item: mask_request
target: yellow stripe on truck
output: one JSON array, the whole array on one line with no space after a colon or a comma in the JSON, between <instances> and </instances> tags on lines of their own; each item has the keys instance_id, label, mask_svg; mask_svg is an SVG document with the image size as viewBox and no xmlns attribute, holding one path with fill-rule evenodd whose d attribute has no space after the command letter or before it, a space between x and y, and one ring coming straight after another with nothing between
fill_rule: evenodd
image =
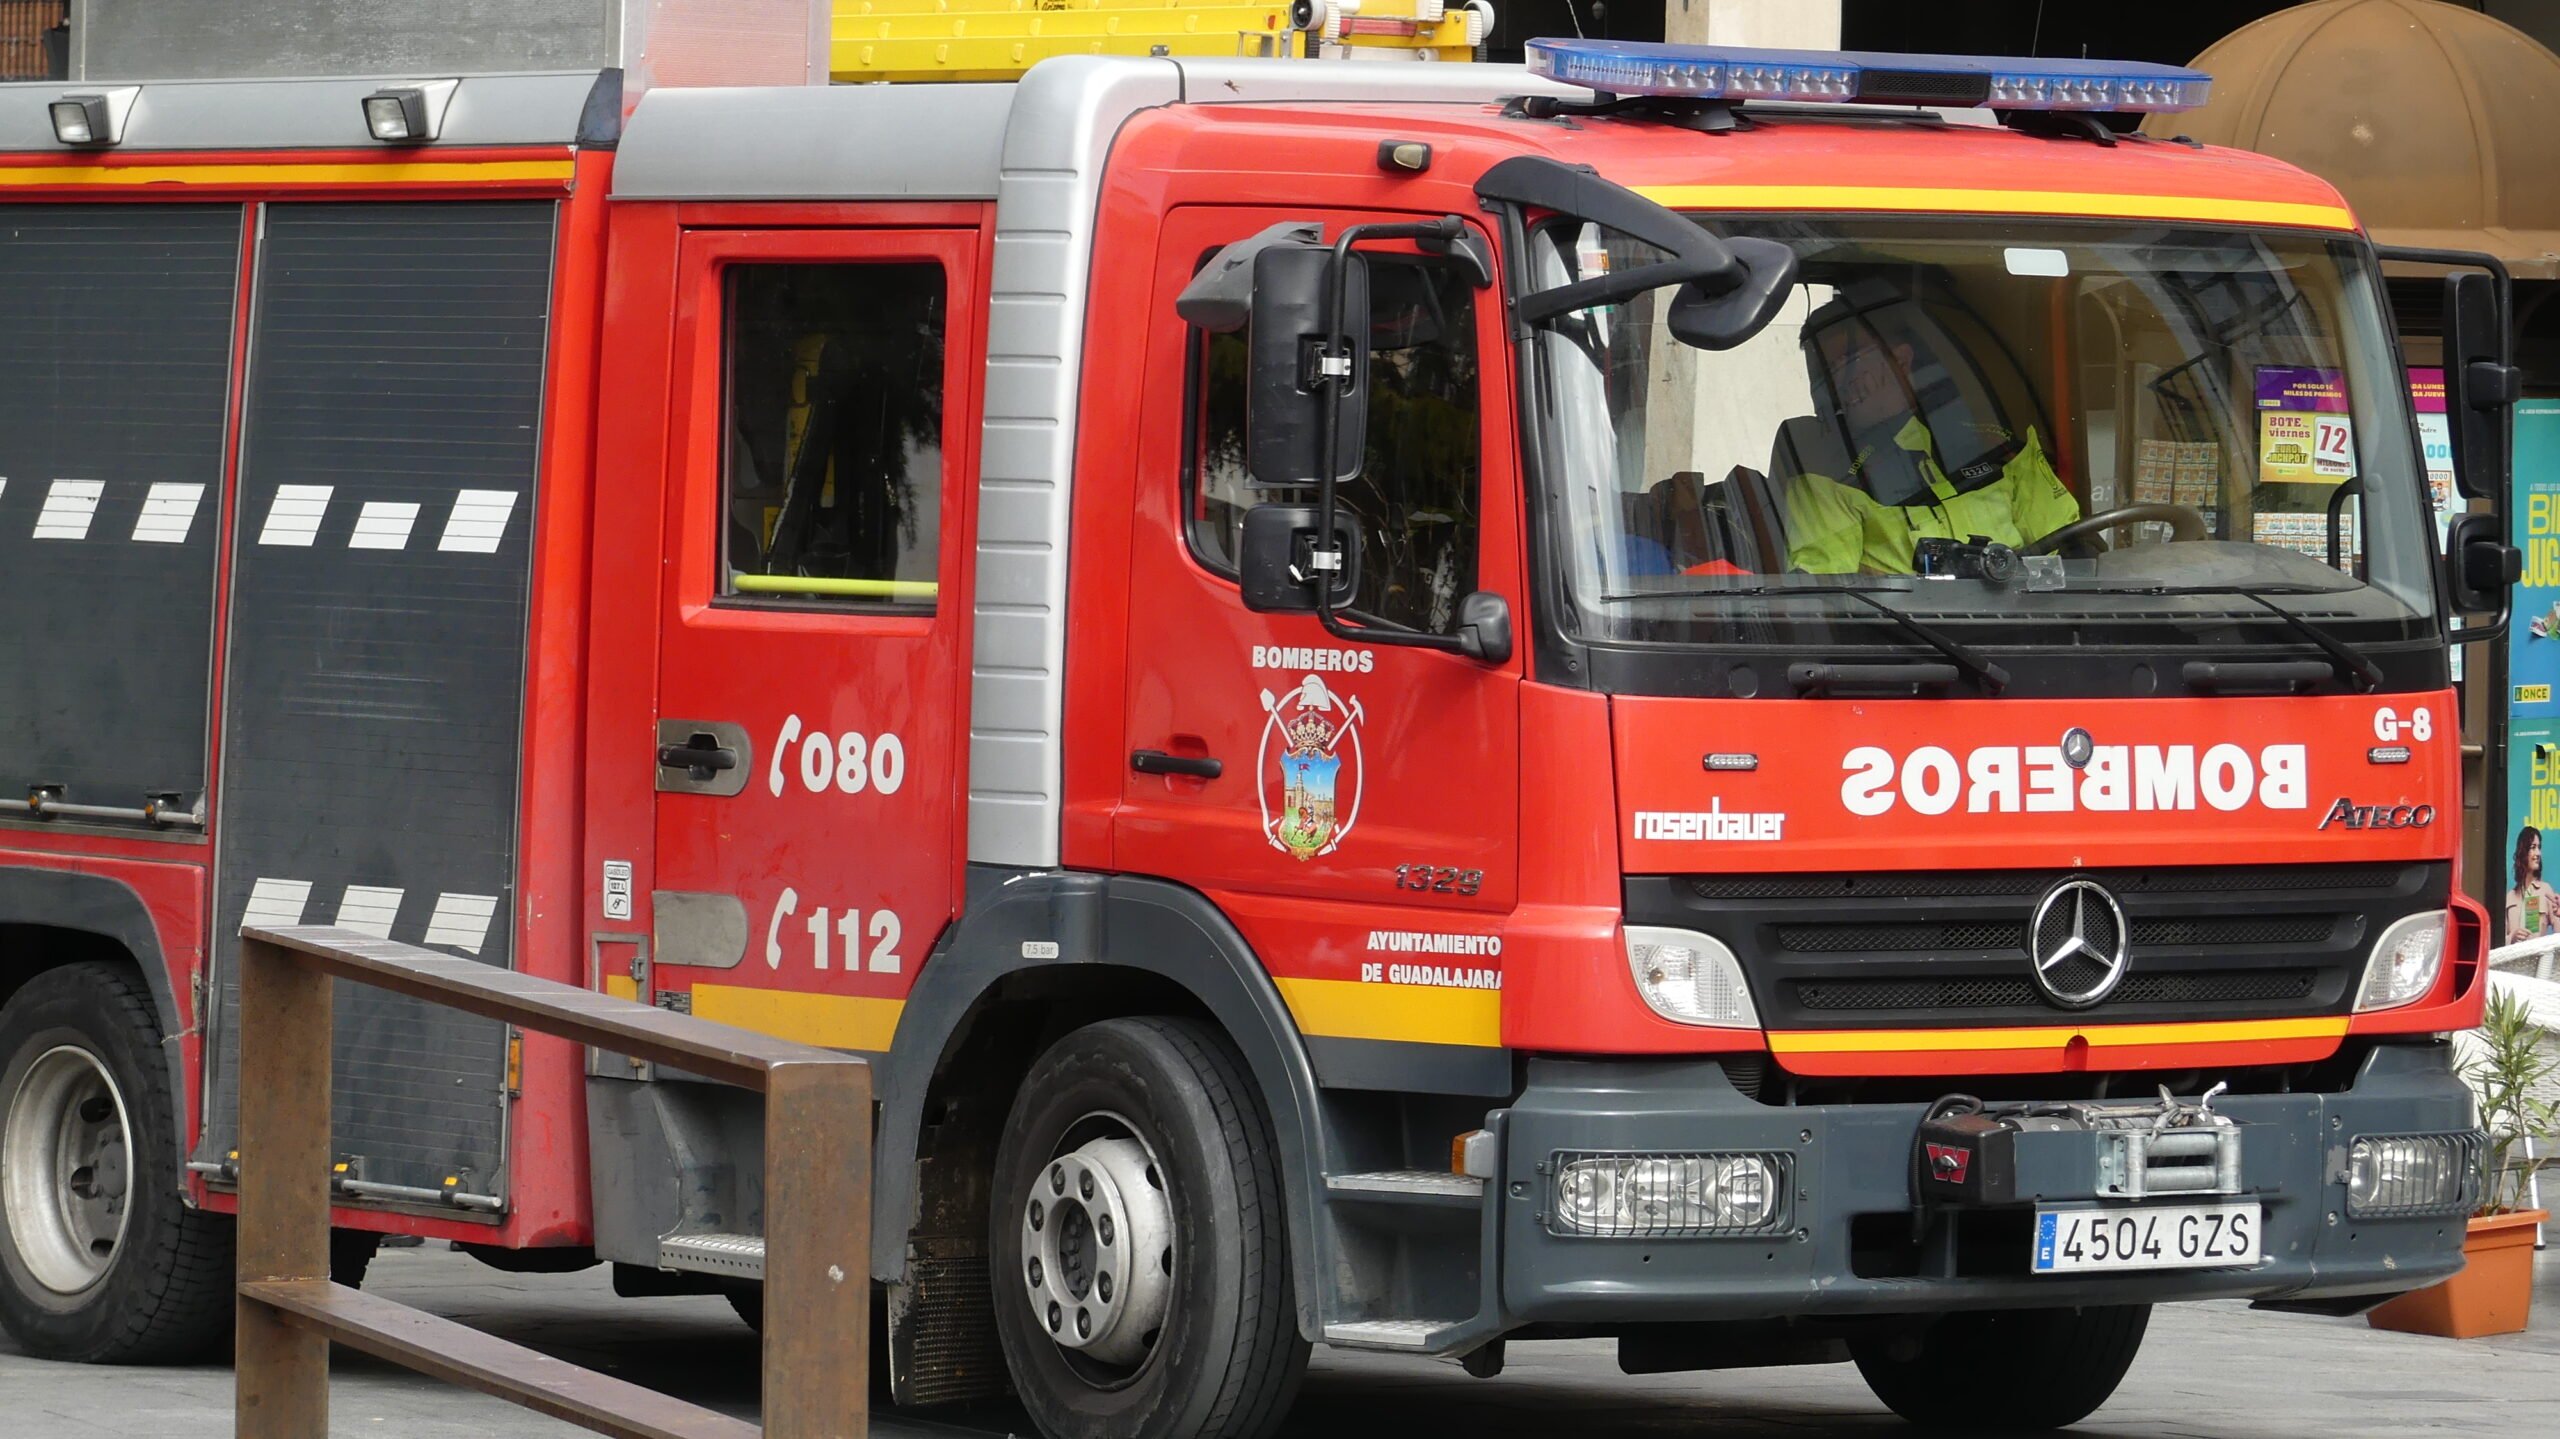
<instances>
[{"instance_id":1,"label":"yellow stripe on truck","mask_svg":"<svg viewBox=\"0 0 2560 1439\"><path fill-rule=\"evenodd\" d=\"M461 182L532 182L566 184L574 178L574 162L566 160L532 161L389 162L352 165L216 163L197 165L58 165L0 166L0 186L93 186L116 187L173 186L278 187L424 185Z\"/></svg>"},{"instance_id":2,"label":"yellow stripe on truck","mask_svg":"<svg viewBox=\"0 0 2560 1439\"><path fill-rule=\"evenodd\" d=\"M753 988L697 982L692 989L692 1013L698 1017L824 1048L887 1053L905 1004L901 1000Z\"/></svg>"},{"instance_id":3,"label":"yellow stripe on truck","mask_svg":"<svg viewBox=\"0 0 2560 1439\"><path fill-rule=\"evenodd\" d=\"M750 988L699 983L691 990L693 1015L778 1037L833 1049L887 1053L903 1008L903 1001ZM636 983L626 976L605 976L603 988L608 996L637 1002Z\"/></svg>"},{"instance_id":4,"label":"yellow stripe on truck","mask_svg":"<svg viewBox=\"0 0 2560 1439\"><path fill-rule=\"evenodd\" d=\"M2096 1048L2344 1038L2350 1022L2345 1015L2291 1019L2043 1028L1780 1032L1769 1034L1770 1049L1778 1055L1801 1054L2032 1050L2057 1048L2077 1038Z\"/></svg>"},{"instance_id":5,"label":"yellow stripe on truck","mask_svg":"<svg viewBox=\"0 0 2560 1439\"><path fill-rule=\"evenodd\" d=\"M1280 977L1275 981L1301 1032L1307 1036L1483 1047L1500 1047L1500 991Z\"/></svg>"},{"instance_id":6,"label":"yellow stripe on truck","mask_svg":"<svg viewBox=\"0 0 2560 1439\"><path fill-rule=\"evenodd\" d=\"M2354 215L2342 207L2307 203L2167 195L2123 194L2065 191L1787 185L1639 186L1641 194L1673 209L1814 212L1858 211L2017 215L2185 221L2283 226L2353 231Z\"/></svg>"}]
</instances>

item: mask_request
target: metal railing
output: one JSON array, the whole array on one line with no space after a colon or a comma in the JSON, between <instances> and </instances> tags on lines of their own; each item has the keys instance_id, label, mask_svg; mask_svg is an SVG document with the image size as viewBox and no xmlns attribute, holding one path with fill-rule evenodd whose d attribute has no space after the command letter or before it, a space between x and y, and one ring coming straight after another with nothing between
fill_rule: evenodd
<instances>
[{"instance_id":1,"label":"metal railing","mask_svg":"<svg viewBox=\"0 0 2560 1439\"><path fill-rule=\"evenodd\" d=\"M238 1439L327 1439L329 1353L333 1342L604 1434L633 1439L859 1439L868 1434L872 1077L866 1061L331 926L243 930L240 984L241 1047L236 1406ZM765 1096L765 1266L762 1353L763 1428L573 1365L328 1280L332 980L345 979L757 1091Z\"/></svg>"}]
</instances>

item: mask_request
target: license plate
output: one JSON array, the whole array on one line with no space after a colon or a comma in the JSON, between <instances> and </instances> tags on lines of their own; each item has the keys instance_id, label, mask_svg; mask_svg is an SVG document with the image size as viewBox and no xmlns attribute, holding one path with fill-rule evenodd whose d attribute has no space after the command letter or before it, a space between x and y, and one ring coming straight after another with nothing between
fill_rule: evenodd
<instances>
[{"instance_id":1,"label":"license plate","mask_svg":"<svg viewBox=\"0 0 2560 1439\"><path fill-rule=\"evenodd\" d=\"M2255 1265L2261 1256L2261 1208L2257 1202L2099 1209L2038 1209L2031 1258L2031 1271L2040 1274Z\"/></svg>"}]
</instances>

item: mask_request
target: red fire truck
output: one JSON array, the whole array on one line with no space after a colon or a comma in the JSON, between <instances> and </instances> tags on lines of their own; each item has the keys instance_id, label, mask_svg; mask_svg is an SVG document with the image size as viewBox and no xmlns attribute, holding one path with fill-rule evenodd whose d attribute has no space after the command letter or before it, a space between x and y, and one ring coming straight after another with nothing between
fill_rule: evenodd
<instances>
[{"instance_id":1,"label":"red fire truck","mask_svg":"<svg viewBox=\"0 0 2560 1439\"><path fill-rule=\"evenodd\" d=\"M33 1353L124 1362L196 1351L223 1329L236 1178L237 931L324 923L878 1058L877 1280L896 1395L919 1404L1013 1392L1049 1436L1262 1435L1280 1421L1312 1344L1451 1357L1491 1375L1514 1340L1611 1336L1634 1373L1850 1360L1902 1415L1984 1428L2069 1424L2114 1390L2157 1302L2217 1297L2340 1314L2455 1270L2478 1140L2444 1040L2481 1012L2484 914L2454 887L2460 806L2451 642L2492 630L2515 566L2495 515L2434 513L2378 254L2330 186L2276 161L2141 135L2134 122L2201 102L2206 77L2156 66L1534 42L1528 67L1074 56L1005 83L620 91L618 75L0 88L0 1320ZM758 1294L760 1116L738 1092L371 992L339 1000L335 1152L342 1279L385 1233L447 1239L502 1270L609 1265L624 1292ZM2443 365L2465 495L2503 494L2511 378L2499 275L2447 268Z\"/></svg>"}]
</instances>

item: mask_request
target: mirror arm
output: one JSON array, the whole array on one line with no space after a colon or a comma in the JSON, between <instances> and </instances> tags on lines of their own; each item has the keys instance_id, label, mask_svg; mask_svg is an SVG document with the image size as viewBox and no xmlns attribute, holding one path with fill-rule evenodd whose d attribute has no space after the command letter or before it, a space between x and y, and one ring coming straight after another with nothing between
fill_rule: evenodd
<instances>
[{"instance_id":1,"label":"mirror arm","mask_svg":"<svg viewBox=\"0 0 2560 1439\"><path fill-rule=\"evenodd\" d=\"M2513 366L2513 279L2504 261L2489 253L2424 247L2374 245L2376 261L2427 265L2451 269L2474 269L2486 272L2493 280L2499 335L2498 354L2494 361L2480 362L2449 354L2444 365L2450 399L2457 364L2465 368L2459 386L2469 398L2480 388L2496 390L2502 405L2511 405L2520 393L2521 372ZM2447 639L2453 645L2485 643L2502 638L2510 627L2513 611L2513 585L2503 588L2495 619L2487 624L2448 626ZM2487 495L2502 540L2512 534L2510 510L2511 474L2502 475ZM2466 562L2459 553L2443 556L2443 562L2458 569ZM2448 313L2446 321L2449 334L2455 317ZM2460 415L2451 418L2458 427Z\"/></svg>"},{"instance_id":2,"label":"mirror arm","mask_svg":"<svg viewBox=\"0 0 2560 1439\"><path fill-rule=\"evenodd\" d=\"M1461 637L1416 633L1345 624L1334 607L1333 591L1343 563L1336 528L1338 478L1334 461L1341 406L1353 372L1348 346L1366 341L1352 335L1346 309L1347 297L1343 277L1353 248L1363 241L1410 239L1425 248L1458 243L1466 236L1465 221L1452 214L1432 221L1364 224L1345 227L1335 241L1327 282L1328 333L1320 362L1328 367L1318 378L1328 388L1319 426L1319 463L1316 544L1310 560L1316 571L1315 614L1327 634L1347 642L1423 648L1464 655L1468 647ZM1338 352L1344 363L1338 371L1330 367ZM1483 267L1489 284L1489 265Z\"/></svg>"}]
</instances>

